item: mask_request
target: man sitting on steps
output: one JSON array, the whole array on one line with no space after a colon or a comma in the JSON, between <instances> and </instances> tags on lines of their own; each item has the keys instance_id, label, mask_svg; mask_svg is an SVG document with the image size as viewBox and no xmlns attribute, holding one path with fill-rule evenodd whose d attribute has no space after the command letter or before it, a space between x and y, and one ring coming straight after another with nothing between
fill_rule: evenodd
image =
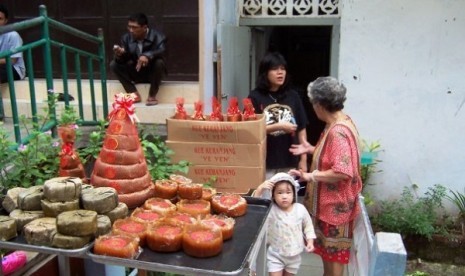
<instances>
[{"instance_id":1,"label":"man sitting on steps","mask_svg":"<svg viewBox=\"0 0 465 276\"><path fill-rule=\"evenodd\" d=\"M148 20L146 15L142 13L136 13L129 16L127 25L128 33L124 34L121 39L120 45L115 45L113 49L114 53L114 59L110 64L111 69L123 86L127 93L135 93L136 96L135 103L141 102L141 97L136 88L135 83L147 82L151 84L146 104L148 106L159 104L156 98L162 78L166 71L165 63L163 57L166 39L162 33L152 28L148 28Z\"/></svg>"},{"instance_id":2,"label":"man sitting on steps","mask_svg":"<svg viewBox=\"0 0 465 276\"><path fill-rule=\"evenodd\" d=\"M16 31L12 31L0 35L0 52L8 51L13 50L22 46L23 42L21 37ZM26 70L23 58L23 54L24 53L21 52L11 55L11 63L12 67L13 79L16 80L24 79L26 74ZM0 83L8 83L7 74L6 59L2 58L0 61ZM0 26L6 25L8 21L9 15L8 9L2 4L0 4ZM3 120L3 103L0 97L0 120Z\"/></svg>"}]
</instances>

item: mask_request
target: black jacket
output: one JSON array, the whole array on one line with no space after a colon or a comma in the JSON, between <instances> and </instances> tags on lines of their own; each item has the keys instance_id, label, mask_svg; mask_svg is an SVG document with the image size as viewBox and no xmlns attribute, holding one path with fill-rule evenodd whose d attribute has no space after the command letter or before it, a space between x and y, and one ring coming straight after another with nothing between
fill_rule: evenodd
<instances>
[{"instance_id":1,"label":"black jacket","mask_svg":"<svg viewBox=\"0 0 465 276\"><path fill-rule=\"evenodd\" d=\"M149 58L149 61L153 61L155 59L162 58L165 51L165 45L166 39L165 35L155 29L149 28L148 33L146 37L143 41L142 53L140 54ZM134 40L130 33L125 33L121 38L120 46L124 48L125 52L119 58L115 58L116 63L125 63L130 60L137 61L138 57L137 50L137 40Z\"/></svg>"}]
</instances>

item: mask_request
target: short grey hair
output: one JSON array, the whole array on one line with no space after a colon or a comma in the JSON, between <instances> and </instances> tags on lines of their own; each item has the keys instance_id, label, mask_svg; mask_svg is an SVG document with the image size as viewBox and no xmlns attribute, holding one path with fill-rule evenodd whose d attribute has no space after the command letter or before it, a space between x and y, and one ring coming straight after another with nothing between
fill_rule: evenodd
<instances>
[{"instance_id":1,"label":"short grey hair","mask_svg":"<svg viewBox=\"0 0 465 276\"><path fill-rule=\"evenodd\" d=\"M335 78L333 77L319 77L309 84L307 90L309 99L312 104L318 104L325 108L328 112L335 112L343 109L346 98L346 87Z\"/></svg>"}]
</instances>

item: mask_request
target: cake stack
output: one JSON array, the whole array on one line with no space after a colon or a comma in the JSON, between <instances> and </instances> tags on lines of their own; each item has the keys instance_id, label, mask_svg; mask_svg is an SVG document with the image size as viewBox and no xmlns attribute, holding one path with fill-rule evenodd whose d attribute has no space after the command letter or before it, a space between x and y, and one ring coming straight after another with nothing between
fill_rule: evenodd
<instances>
[{"instance_id":1,"label":"cake stack","mask_svg":"<svg viewBox=\"0 0 465 276\"><path fill-rule=\"evenodd\" d=\"M115 96L115 101L113 104L113 111L109 114L110 122L104 140L103 146L96 161L91 178L91 184L96 187L111 187L117 190L119 201L126 204L131 209L141 206L147 199L154 196L154 186L149 172L144 154L139 139L137 128L135 124L137 120L134 110L133 101L133 95L120 93Z\"/></svg>"}]
</instances>

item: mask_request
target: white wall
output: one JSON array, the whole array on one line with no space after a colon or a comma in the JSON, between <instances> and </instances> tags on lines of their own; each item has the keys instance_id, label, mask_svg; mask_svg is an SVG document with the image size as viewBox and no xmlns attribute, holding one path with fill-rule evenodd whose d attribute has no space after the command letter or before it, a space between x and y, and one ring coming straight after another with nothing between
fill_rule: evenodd
<instances>
[{"instance_id":1,"label":"white wall","mask_svg":"<svg viewBox=\"0 0 465 276\"><path fill-rule=\"evenodd\" d=\"M420 186L420 196L429 188L438 183L463 193L465 184L465 49L465 0L347 0L342 2L339 77L349 90L345 111L355 120L362 138L372 141L379 140L384 150L380 155L382 162L379 166L383 171L372 180L377 184L370 187L370 192L377 198L385 199L399 196L404 186L409 186L414 183Z\"/></svg>"}]
</instances>

